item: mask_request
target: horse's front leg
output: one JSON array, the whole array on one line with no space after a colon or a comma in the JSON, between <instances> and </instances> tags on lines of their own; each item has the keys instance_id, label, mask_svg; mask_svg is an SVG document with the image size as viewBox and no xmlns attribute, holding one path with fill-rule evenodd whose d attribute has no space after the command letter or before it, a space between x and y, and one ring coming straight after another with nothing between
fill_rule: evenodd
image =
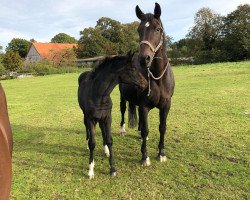
<instances>
[{"instance_id":1,"label":"horse's front leg","mask_svg":"<svg viewBox=\"0 0 250 200\"><path fill-rule=\"evenodd\" d=\"M149 109L145 107L139 107L139 116L141 128L142 146L141 144L142 161L142 165L145 166L149 166L151 164L150 161L149 157L147 155L147 150L146 145L148 133L149 132L148 127L148 115Z\"/></svg>"},{"instance_id":2,"label":"horse's front leg","mask_svg":"<svg viewBox=\"0 0 250 200\"><path fill-rule=\"evenodd\" d=\"M116 176L116 170L114 161L113 156L113 151L112 149L113 141L111 133L111 110L110 112L106 118L104 122L105 126L105 133L106 139L105 143L107 144L109 151L110 157L109 155L110 171L110 175L112 176Z\"/></svg>"},{"instance_id":3,"label":"horse's front leg","mask_svg":"<svg viewBox=\"0 0 250 200\"><path fill-rule=\"evenodd\" d=\"M89 132L89 137L88 144L90 153L89 160L89 172L88 174L90 179L93 179L94 177L94 151L96 142L95 141L95 128L96 122L92 121L92 120L90 121L86 120L88 126Z\"/></svg>"},{"instance_id":4,"label":"horse's front leg","mask_svg":"<svg viewBox=\"0 0 250 200\"><path fill-rule=\"evenodd\" d=\"M171 104L171 100L169 100L164 107L165 108L161 108L159 113L160 117L160 122L159 126L160 138L158 146L159 151L158 156L158 160L159 158L160 162L165 162L167 159L165 155L164 148L164 139L166 131L167 122L167 118L170 108Z\"/></svg>"}]
</instances>

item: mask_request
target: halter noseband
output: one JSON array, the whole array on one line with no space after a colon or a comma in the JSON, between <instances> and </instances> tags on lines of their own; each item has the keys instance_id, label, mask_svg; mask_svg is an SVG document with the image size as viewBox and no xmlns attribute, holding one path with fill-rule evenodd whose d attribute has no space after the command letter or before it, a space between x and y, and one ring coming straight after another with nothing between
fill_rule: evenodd
<instances>
[{"instance_id":1,"label":"halter noseband","mask_svg":"<svg viewBox=\"0 0 250 200\"><path fill-rule=\"evenodd\" d=\"M148 92L147 96L149 96L151 92L150 79L151 76L154 80L158 80L162 78L165 73L167 69L170 64L168 60L168 62L165 68L162 73L159 77L155 77L151 71L150 70L150 66L152 65L153 59L157 58L162 59L162 57L155 57L156 52L159 50L162 45L164 40L164 36L163 32L162 32L160 41L156 48L154 48L152 44L148 41L144 40L140 42L140 45L145 44L149 46L153 53L153 54L150 58L150 60L147 65L148 77L148 83L149 85Z\"/></svg>"}]
</instances>

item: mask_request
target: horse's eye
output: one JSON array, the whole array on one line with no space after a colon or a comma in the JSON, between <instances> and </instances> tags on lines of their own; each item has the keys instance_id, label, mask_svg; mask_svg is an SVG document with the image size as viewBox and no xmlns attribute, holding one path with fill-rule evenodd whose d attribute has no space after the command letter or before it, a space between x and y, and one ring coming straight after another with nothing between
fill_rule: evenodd
<instances>
[{"instance_id":1,"label":"horse's eye","mask_svg":"<svg viewBox=\"0 0 250 200\"><path fill-rule=\"evenodd\" d=\"M156 28L156 31L159 32L161 30L158 26L158 28Z\"/></svg>"}]
</instances>

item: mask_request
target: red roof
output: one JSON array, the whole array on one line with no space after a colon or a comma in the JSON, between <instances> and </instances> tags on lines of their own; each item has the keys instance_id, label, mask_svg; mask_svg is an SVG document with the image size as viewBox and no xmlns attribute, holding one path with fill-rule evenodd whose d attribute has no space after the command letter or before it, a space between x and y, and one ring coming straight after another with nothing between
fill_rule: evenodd
<instances>
[{"instance_id":1,"label":"red roof","mask_svg":"<svg viewBox=\"0 0 250 200\"><path fill-rule=\"evenodd\" d=\"M39 54L40 56L44 58L49 57L49 55L52 51L56 51L56 52L66 49L70 48L70 49L77 46L77 44L73 44L57 43L34 43L31 45L33 45Z\"/></svg>"}]
</instances>

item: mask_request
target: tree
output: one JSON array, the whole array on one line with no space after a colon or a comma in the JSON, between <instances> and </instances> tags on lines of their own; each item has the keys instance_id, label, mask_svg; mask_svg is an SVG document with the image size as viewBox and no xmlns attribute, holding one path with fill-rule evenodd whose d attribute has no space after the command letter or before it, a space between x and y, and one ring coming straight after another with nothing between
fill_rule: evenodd
<instances>
[{"instance_id":1,"label":"tree","mask_svg":"<svg viewBox=\"0 0 250 200\"><path fill-rule=\"evenodd\" d=\"M21 67L22 63L22 59L18 53L19 52L11 51L7 51L2 61L3 65L4 66L6 70L12 71L16 71L17 70Z\"/></svg>"},{"instance_id":2,"label":"tree","mask_svg":"<svg viewBox=\"0 0 250 200\"><path fill-rule=\"evenodd\" d=\"M76 44L77 42L77 40L75 38L68 35L64 33L60 33L56 35L51 39L51 43L67 43Z\"/></svg>"},{"instance_id":3,"label":"tree","mask_svg":"<svg viewBox=\"0 0 250 200\"><path fill-rule=\"evenodd\" d=\"M228 60L233 61L248 59L250 58L250 7L249 3L244 5L240 5L236 10L229 14L224 18L223 37L223 43L224 51L226 52Z\"/></svg>"},{"instance_id":4,"label":"tree","mask_svg":"<svg viewBox=\"0 0 250 200\"><path fill-rule=\"evenodd\" d=\"M80 58L92 57L100 55L104 55L104 47L106 42L102 36L100 29L89 28L85 28L84 30L80 32L81 37L80 38L78 44L77 53L77 57Z\"/></svg>"},{"instance_id":5,"label":"tree","mask_svg":"<svg viewBox=\"0 0 250 200\"><path fill-rule=\"evenodd\" d=\"M102 17L97 22L95 29L99 29L100 31L102 36L106 42L105 48L104 50L105 54L121 54L124 41L124 36L122 24L118 21L114 20L110 18Z\"/></svg>"},{"instance_id":6,"label":"tree","mask_svg":"<svg viewBox=\"0 0 250 200\"><path fill-rule=\"evenodd\" d=\"M216 39L218 39L220 35L222 24L222 16L221 16L213 11L209 8L201 8L196 14L194 20L195 25L192 27L187 36L189 38L190 38L201 41L201 49L204 50L211 50L214 46Z\"/></svg>"},{"instance_id":7,"label":"tree","mask_svg":"<svg viewBox=\"0 0 250 200\"><path fill-rule=\"evenodd\" d=\"M190 30L187 36L192 45L192 51L194 56L197 63L203 63L221 61L223 60L223 53L220 49L220 46L221 30L223 22L223 17L220 15L216 13L209 8L201 8L196 14L194 20L194 24L195 24Z\"/></svg>"},{"instance_id":8,"label":"tree","mask_svg":"<svg viewBox=\"0 0 250 200\"><path fill-rule=\"evenodd\" d=\"M33 38L31 39L30 40L31 43L36 43L37 41Z\"/></svg>"},{"instance_id":9,"label":"tree","mask_svg":"<svg viewBox=\"0 0 250 200\"><path fill-rule=\"evenodd\" d=\"M8 45L6 49L6 52L11 51L17 52L22 58L26 58L24 57L26 56L31 45L31 42L28 41L24 39L17 38L13 38L9 44Z\"/></svg>"},{"instance_id":10,"label":"tree","mask_svg":"<svg viewBox=\"0 0 250 200\"><path fill-rule=\"evenodd\" d=\"M96 25L95 27L96 29L100 29L101 33L102 36L108 40L114 43L116 43L120 42L123 34L122 33L122 26L120 22L109 18L108 18L103 17L98 20Z\"/></svg>"},{"instance_id":11,"label":"tree","mask_svg":"<svg viewBox=\"0 0 250 200\"><path fill-rule=\"evenodd\" d=\"M0 75L4 73L5 71L5 69L3 65L2 61L4 57L4 55L2 51L3 47L1 45L0 47Z\"/></svg>"},{"instance_id":12,"label":"tree","mask_svg":"<svg viewBox=\"0 0 250 200\"><path fill-rule=\"evenodd\" d=\"M138 51L139 45L139 36L137 31L138 25L139 27L139 22L135 21L135 22L124 24L122 25L123 39L122 44L123 46L121 48L123 54L125 54L131 50L133 52L134 52Z\"/></svg>"}]
</instances>

